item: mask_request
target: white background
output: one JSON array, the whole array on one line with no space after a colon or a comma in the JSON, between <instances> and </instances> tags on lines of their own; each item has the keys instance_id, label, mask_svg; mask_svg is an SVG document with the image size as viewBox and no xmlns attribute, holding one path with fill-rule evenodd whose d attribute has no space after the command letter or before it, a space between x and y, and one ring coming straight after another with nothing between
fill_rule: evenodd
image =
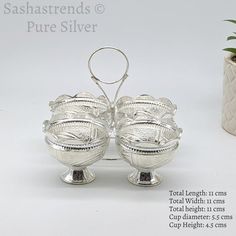
<instances>
[{"instance_id":1,"label":"white background","mask_svg":"<svg viewBox=\"0 0 236 236\"><path fill-rule=\"evenodd\" d=\"M82 23L87 22L99 24L97 33L26 33L26 21L57 22L64 20L63 16L40 17L36 16L15 16L2 14L4 1L1 1L0 37L0 141L1 145L0 164L0 236L15 235L66 235L89 235L184 235L204 233L204 235L223 235L232 236L236 234L235 220L228 222L228 229L202 230L177 230L168 228L169 200L169 190L177 190L186 189L190 191L207 190L229 191L226 205L229 214L234 214L236 209L235 159L236 155L236 138L221 130L221 104L224 54L221 49L231 45L224 42L227 35L236 30L234 25L222 21L228 18L235 18L236 0L198 0L159 1L155 0L143 1L98 1L106 6L105 14L69 17ZM101 161L91 167L96 173L96 181L86 186L72 186L64 184L58 177L65 168L48 155L41 128L43 120L50 118L48 102L61 94L75 94L80 91L89 91L95 94L101 94L91 80L87 66L87 59L94 50L105 45L111 45L120 48L128 55L130 62L129 77L124 86L120 95L136 96L143 93L147 93L157 97L167 96L178 105L177 122L184 130L180 147L173 162L159 170L164 179L161 185L150 189L133 186L126 179L132 168L122 161L109 162ZM106 71L112 75L118 75L117 66L110 62L103 64L99 61L98 71ZM60 1L40 1L40 3L56 3ZM83 1L93 6L97 1ZM39 4L37 0L29 2Z\"/></svg>"}]
</instances>

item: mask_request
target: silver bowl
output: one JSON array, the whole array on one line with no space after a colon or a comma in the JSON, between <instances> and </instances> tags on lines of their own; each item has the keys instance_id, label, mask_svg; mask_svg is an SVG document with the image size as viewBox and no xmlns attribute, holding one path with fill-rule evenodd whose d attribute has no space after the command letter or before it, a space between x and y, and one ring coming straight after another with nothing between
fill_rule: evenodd
<instances>
[{"instance_id":1,"label":"silver bowl","mask_svg":"<svg viewBox=\"0 0 236 236\"><path fill-rule=\"evenodd\" d=\"M52 101L48 104L51 108L52 113L51 122L58 120L65 119L69 119L78 118L81 114L85 114L89 115L93 117L97 120L103 120L101 121L107 123L108 126L111 126L112 120L109 104L106 98L102 95L98 97L96 97L93 95L87 92L81 92L73 96L67 95L62 95L58 97L55 101Z\"/></svg>"},{"instance_id":2,"label":"silver bowl","mask_svg":"<svg viewBox=\"0 0 236 236\"><path fill-rule=\"evenodd\" d=\"M164 98L159 98L157 99L149 95L144 94L134 98L127 96L122 97L117 101L116 105L115 114L116 112L115 119L115 125L118 130L121 126L133 121L137 118L139 119L142 117L143 119L152 120L161 119L166 122L173 122L173 118L176 112L177 108L178 107L169 100L170 99Z\"/></svg>"},{"instance_id":3,"label":"silver bowl","mask_svg":"<svg viewBox=\"0 0 236 236\"><path fill-rule=\"evenodd\" d=\"M178 148L180 136L181 136L182 130L173 123L171 125L166 123L161 122L152 122L145 120L141 120L133 122L127 125L123 125L117 132L116 141L119 153L132 167L136 168L136 170L128 176L129 181L135 185L144 186L152 186L157 185L162 181L159 175L155 173L155 169L160 167L166 164L172 160L174 151Z\"/></svg>"},{"instance_id":4,"label":"silver bowl","mask_svg":"<svg viewBox=\"0 0 236 236\"><path fill-rule=\"evenodd\" d=\"M64 182L72 184L84 184L92 182L95 178L95 175L90 171L86 167L101 159L104 155L108 145L109 141L109 136L107 127L103 123L95 121L91 119L85 118L81 118L77 119L69 119L61 120L54 122L44 121L45 140L49 149L50 154L54 157L60 162L70 168L66 172L61 175L61 178Z\"/></svg>"}]
</instances>

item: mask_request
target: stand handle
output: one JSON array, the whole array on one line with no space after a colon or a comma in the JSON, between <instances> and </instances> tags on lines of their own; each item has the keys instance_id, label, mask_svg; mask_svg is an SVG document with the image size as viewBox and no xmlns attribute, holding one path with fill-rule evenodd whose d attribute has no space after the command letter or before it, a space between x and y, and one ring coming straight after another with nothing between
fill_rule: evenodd
<instances>
[{"instance_id":1,"label":"stand handle","mask_svg":"<svg viewBox=\"0 0 236 236\"><path fill-rule=\"evenodd\" d=\"M100 48L94 52L93 52L89 58L88 63L88 67L91 74L91 78L97 85L103 93L107 99L111 107L113 107L113 103L114 105L116 101L118 96L119 91L125 80L128 76L127 71L128 73L129 66L129 62L127 56L119 49L113 47L107 46L108 47L104 47ZM95 76L95 75L92 70L91 65L91 61L94 55L100 51L102 51L103 50L113 50L118 52L123 55L125 59L127 64L126 67L125 71L122 77L119 79L115 81L109 82L104 81ZM120 81L120 84L115 94L115 96L113 101L112 103L104 90L100 84L100 83L105 84L114 84L119 83Z\"/></svg>"}]
</instances>

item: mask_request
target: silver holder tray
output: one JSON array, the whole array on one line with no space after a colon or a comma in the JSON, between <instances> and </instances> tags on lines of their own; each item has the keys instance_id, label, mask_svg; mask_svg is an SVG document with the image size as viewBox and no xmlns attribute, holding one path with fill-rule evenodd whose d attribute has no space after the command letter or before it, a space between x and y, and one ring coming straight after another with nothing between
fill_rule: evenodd
<instances>
[{"instance_id":1,"label":"silver holder tray","mask_svg":"<svg viewBox=\"0 0 236 236\"><path fill-rule=\"evenodd\" d=\"M128 176L129 181L135 185L144 186L155 186L161 182L160 176L156 174L155 170L171 161L174 153L178 147L182 131L176 124L174 118L177 108L168 98L161 98L157 99L149 95L142 95L135 98L125 96L118 99L119 92L124 82L128 77L129 62L127 57L121 50L111 47L104 47L97 50L89 57L88 64L92 79L104 94L98 97L87 92L79 93L74 96L66 95L59 96L56 100L49 103L52 114L50 120L45 121L43 127L45 135L45 140L51 155L64 165L68 167L67 171L60 176L64 182L72 184L86 184L92 182L95 178L95 174L87 168L89 166L103 158L108 147L110 139L114 139L116 144L119 155L109 157L108 155L105 159L118 159L119 156L129 163L136 170ZM123 55L127 63L125 71L121 78L111 82L107 82L97 77L92 70L91 63L94 55L101 50L114 50ZM114 99L110 99L101 84L107 84L111 85L119 83Z\"/></svg>"}]
</instances>

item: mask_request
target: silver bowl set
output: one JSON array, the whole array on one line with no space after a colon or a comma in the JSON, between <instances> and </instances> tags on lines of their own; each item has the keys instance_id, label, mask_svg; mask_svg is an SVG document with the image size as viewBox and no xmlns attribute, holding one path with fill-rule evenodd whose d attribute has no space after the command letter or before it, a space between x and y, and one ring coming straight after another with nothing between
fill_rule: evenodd
<instances>
[{"instance_id":1,"label":"silver bowl set","mask_svg":"<svg viewBox=\"0 0 236 236\"><path fill-rule=\"evenodd\" d=\"M117 149L120 156L132 166L135 170L128 176L128 180L135 185L144 186L153 186L159 184L161 180L160 176L154 171L172 160L174 152L178 147L182 129L178 128L174 120L174 116L176 111L176 107L168 98L161 98L157 99L148 95L142 95L136 98L125 96L118 99L118 94L121 87L128 75L129 61L125 54L118 49L111 47L105 47L97 50L90 56L88 64L93 80L99 87L104 95L96 97L89 93L80 93L74 96L64 95L59 96L55 101L49 103L52 112L51 119L44 121L43 128L45 135L45 140L51 155L68 168L60 177L64 182L72 184L86 184L92 182L95 178L95 174L86 168L99 160L103 158L109 144L110 138L115 138ZM127 63L126 71L120 80L112 82L105 82L96 77L91 68L91 61L94 55L101 50L115 50L123 55ZM100 83L109 84L120 83L113 102L111 102Z\"/></svg>"}]
</instances>

